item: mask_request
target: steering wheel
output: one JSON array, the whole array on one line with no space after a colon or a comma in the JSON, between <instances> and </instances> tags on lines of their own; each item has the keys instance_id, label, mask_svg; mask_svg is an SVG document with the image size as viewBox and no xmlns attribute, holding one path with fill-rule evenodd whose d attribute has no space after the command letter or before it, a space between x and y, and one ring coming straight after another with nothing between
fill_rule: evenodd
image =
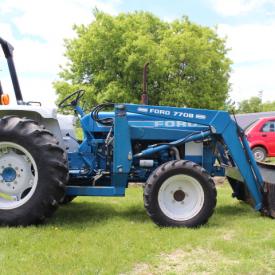
<instances>
[{"instance_id":1,"label":"steering wheel","mask_svg":"<svg viewBox=\"0 0 275 275\"><path fill-rule=\"evenodd\" d=\"M78 90L69 95L62 100L58 105L59 108L72 107L78 106L77 105L79 100L84 96L85 92L85 91L81 89L79 90ZM71 102L69 103L66 102L70 100L71 98Z\"/></svg>"}]
</instances>

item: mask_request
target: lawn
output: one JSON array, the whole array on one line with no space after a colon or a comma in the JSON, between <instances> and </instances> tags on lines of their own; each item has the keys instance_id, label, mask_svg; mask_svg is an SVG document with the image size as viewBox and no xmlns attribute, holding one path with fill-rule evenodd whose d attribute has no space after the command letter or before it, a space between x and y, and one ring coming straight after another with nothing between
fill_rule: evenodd
<instances>
[{"instance_id":1,"label":"lawn","mask_svg":"<svg viewBox=\"0 0 275 275\"><path fill-rule=\"evenodd\" d=\"M38 227L18 228L0 228L0 274L7 274L142 274L197 274L201 273L226 274L275 274L275 220L262 217L248 206L231 198L231 191L227 185L218 185L218 205L214 214L207 225L197 229L165 228L161 229L153 224L144 211L142 199L142 187L130 187L125 198L78 198L69 205L61 207L47 224Z\"/></svg>"},{"instance_id":2,"label":"lawn","mask_svg":"<svg viewBox=\"0 0 275 275\"><path fill-rule=\"evenodd\" d=\"M271 163L275 163L275 157L270 157L266 159L266 162Z\"/></svg>"}]
</instances>

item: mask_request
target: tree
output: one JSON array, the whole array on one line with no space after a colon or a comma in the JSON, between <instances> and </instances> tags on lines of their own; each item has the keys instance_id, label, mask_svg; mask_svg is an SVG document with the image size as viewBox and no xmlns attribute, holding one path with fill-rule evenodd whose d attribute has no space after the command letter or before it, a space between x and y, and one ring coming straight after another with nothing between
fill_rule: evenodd
<instances>
[{"instance_id":1,"label":"tree","mask_svg":"<svg viewBox=\"0 0 275 275\"><path fill-rule=\"evenodd\" d=\"M263 103L260 97L251 97L250 99L244 100L240 102L238 107L237 110L238 113L249 113L262 112L275 111L275 101L268 101Z\"/></svg>"},{"instance_id":2,"label":"tree","mask_svg":"<svg viewBox=\"0 0 275 275\"><path fill-rule=\"evenodd\" d=\"M265 102L261 105L263 105L263 112L274 111L275 111L275 101L269 101Z\"/></svg>"},{"instance_id":3,"label":"tree","mask_svg":"<svg viewBox=\"0 0 275 275\"><path fill-rule=\"evenodd\" d=\"M258 97L251 97L250 99L244 100L239 103L238 112L239 113L248 113L261 112L263 110L262 105L262 100Z\"/></svg>"},{"instance_id":4,"label":"tree","mask_svg":"<svg viewBox=\"0 0 275 275\"><path fill-rule=\"evenodd\" d=\"M139 103L141 94L142 70L145 62L150 61L148 81L149 104L154 104L219 109L223 108L228 95L230 66L231 62L226 56L227 51L224 40L218 37L216 31L190 22L187 17L168 23L147 12L123 13L115 17L102 12L94 11L95 20L87 26L75 26L76 38L65 41L67 64L61 68L60 80L54 83L59 101L72 91L81 88L87 91L86 101L89 107L101 102L126 102Z\"/></svg>"}]
</instances>

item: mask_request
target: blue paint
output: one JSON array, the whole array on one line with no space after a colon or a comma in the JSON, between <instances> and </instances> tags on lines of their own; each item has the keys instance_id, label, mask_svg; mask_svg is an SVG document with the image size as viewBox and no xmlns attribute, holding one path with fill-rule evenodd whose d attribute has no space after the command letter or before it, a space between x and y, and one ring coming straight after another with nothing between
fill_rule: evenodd
<instances>
[{"instance_id":1,"label":"blue paint","mask_svg":"<svg viewBox=\"0 0 275 275\"><path fill-rule=\"evenodd\" d=\"M74 109L76 112L77 113L81 116L79 117L83 117L85 114L83 110L80 106L75 106Z\"/></svg>"},{"instance_id":2,"label":"blue paint","mask_svg":"<svg viewBox=\"0 0 275 275\"><path fill-rule=\"evenodd\" d=\"M66 194L68 195L75 196L124 196L125 194L125 188L123 187L116 187L110 186L112 187L105 186L105 187L85 186L68 186L66 190Z\"/></svg>"},{"instance_id":3,"label":"blue paint","mask_svg":"<svg viewBox=\"0 0 275 275\"><path fill-rule=\"evenodd\" d=\"M228 112L220 111L160 106L153 106L129 104L119 104L114 107L114 112L103 112L99 114L100 119L109 117L113 117L113 128L103 125L93 120L91 114L85 114L79 106L75 108L80 117L80 122L83 130L84 138L77 153L69 153L70 181L74 179L82 180L83 184L67 187L67 195L116 196L123 196L129 181L145 182L151 173L160 165L175 158L169 151L172 145L181 148L182 158L193 161L205 168L210 175L224 175L224 167L214 166L218 155L222 162L228 165L231 161L239 170L242 176L254 202L255 210L262 209L262 197L261 188L263 181L250 149L244 136L240 136L235 123L231 118ZM185 154L185 143L196 141L203 147L201 155ZM143 167L139 165L141 159L148 159L152 161L152 167ZM228 159L224 146L220 141L224 141L232 158ZM191 146L197 146L194 142Z\"/></svg>"},{"instance_id":4,"label":"blue paint","mask_svg":"<svg viewBox=\"0 0 275 275\"><path fill-rule=\"evenodd\" d=\"M4 169L2 173L2 177L5 182L13 182L16 178L16 171L11 167L8 167L4 168Z\"/></svg>"}]
</instances>

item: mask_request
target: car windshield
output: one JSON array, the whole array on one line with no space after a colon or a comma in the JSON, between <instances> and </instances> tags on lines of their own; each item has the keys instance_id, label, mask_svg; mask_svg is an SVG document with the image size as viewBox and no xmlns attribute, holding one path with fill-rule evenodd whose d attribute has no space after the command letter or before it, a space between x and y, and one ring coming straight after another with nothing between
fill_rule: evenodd
<instances>
[{"instance_id":1,"label":"car windshield","mask_svg":"<svg viewBox=\"0 0 275 275\"><path fill-rule=\"evenodd\" d=\"M252 122L245 127L244 128L243 130L246 132L250 130L255 124L257 122L258 122L259 119L256 119L256 120Z\"/></svg>"}]
</instances>

